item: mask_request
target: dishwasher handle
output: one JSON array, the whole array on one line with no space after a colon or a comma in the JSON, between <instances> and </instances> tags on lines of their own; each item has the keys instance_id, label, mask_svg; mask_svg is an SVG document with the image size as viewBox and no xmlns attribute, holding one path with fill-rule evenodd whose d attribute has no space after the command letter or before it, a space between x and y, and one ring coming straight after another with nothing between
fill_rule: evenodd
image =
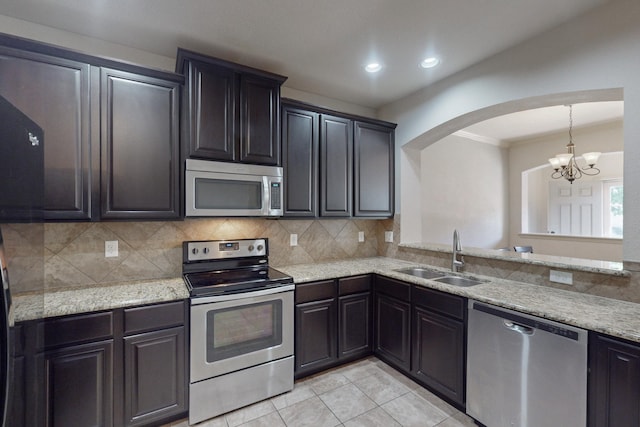
<instances>
[{"instance_id":1,"label":"dishwasher handle","mask_svg":"<svg viewBox=\"0 0 640 427\"><path fill-rule=\"evenodd\" d=\"M503 319L503 323L505 327L509 329L519 333L523 335L533 335L534 333L534 328L533 328Z\"/></svg>"},{"instance_id":2,"label":"dishwasher handle","mask_svg":"<svg viewBox=\"0 0 640 427\"><path fill-rule=\"evenodd\" d=\"M586 340L586 331L578 328L534 317L534 316L523 314L485 304L470 300L468 308L501 318L504 322L504 326L527 335L533 335L535 330L539 330L563 337L575 341L581 341Z\"/></svg>"}]
</instances>

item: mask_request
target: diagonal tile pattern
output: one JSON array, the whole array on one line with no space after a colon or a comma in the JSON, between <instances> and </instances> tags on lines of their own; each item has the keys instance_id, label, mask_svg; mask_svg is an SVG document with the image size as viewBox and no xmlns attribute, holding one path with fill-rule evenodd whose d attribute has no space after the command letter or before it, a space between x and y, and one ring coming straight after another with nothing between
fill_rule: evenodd
<instances>
[{"instance_id":1,"label":"diagonal tile pattern","mask_svg":"<svg viewBox=\"0 0 640 427\"><path fill-rule=\"evenodd\" d=\"M62 289L135 280L148 280L180 277L182 265L182 242L186 240L230 239L265 237L270 238L270 263L274 266L317 262L349 258L378 256L378 220L337 219L333 220L303 219L299 220L250 218L192 218L181 221L51 223L34 225L26 224L9 224L2 227L8 252L13 291L17 293L42 289ZM119 257L109 258L104 257L104 242L108 240L119 240ZM289 236L293 233L298 235L298 246L289 246ZM365 242L358 242L359 231L365 232Z\"/></svg>"},{"instance_id":2,"label":"diagonal tile pattern","mask_svg":"<svg viewBox=\"0 0 640 427\"><path fill-rule=\"evenodd\" d=\"M475 427L473 420L373 356L296 382L292 391L201 423L197 427L257 427L261 426L278 427L332 427L336 426L353 427ZM188 420L181 420L162 427L188 427Z\"/></svg>"}]
</instances>

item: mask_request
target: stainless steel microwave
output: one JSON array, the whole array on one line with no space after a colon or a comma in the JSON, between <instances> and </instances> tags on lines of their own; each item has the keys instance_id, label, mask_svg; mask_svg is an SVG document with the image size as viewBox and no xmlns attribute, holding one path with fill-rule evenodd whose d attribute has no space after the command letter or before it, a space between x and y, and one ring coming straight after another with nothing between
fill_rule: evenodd
<instances>
[{"instance_id":1,"label":"stainless steel microwave","mask_svg":"<svg viewBox=\"0 0 640 427\"><path fill-rule=\"evenodd\" d=\"M283 216L283 171L281 167L244 164L187 159L186 163L185 184L185 212L186 216L208 217L213 216L241 216L254 217L263 216L272 217Z\"/></svg>"}]
</instances>

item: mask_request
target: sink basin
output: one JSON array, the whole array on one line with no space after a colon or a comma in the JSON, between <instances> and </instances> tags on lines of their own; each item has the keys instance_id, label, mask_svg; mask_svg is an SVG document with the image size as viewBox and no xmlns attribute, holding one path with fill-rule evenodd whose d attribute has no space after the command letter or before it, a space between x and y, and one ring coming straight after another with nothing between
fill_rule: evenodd
<instances>
[{"instance_id":1,"label":"sink basin","mask_svg":"<svg viewBox=\"0 0 640 427\"><path fill-rule=\"evenodd\" d=\"M441 271L433 270L425 268L417 267L411 267L409 268L405 268L394 270L394 271L426 279L441 278L447 274Z\"/></svg>"},{"instance_id":2,"label":"sink basin","mask_svg":"<svg viewBox=\"0 0 640 427\"><path fill-rule=\"evenodd\" d=\"M435 281L452 285L463 287L468 287L478 285L486 282L478 280L464 277L452 276L445 276L438 278L434 279Z\"/></svg>"}]
</instances>

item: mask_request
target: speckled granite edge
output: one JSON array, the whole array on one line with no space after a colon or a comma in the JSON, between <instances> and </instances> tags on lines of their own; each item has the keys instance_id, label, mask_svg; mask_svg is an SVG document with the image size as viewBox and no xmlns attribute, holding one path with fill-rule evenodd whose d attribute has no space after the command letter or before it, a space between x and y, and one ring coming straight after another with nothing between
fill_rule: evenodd
<instances>
[{"instance_id":1,"label":"speckled granite edge","mask_svg":"<svg viewBox=\"0 0 640 427\"><path fill-rule=\"evenodd\" d=\"M82 288L78 289L60 290L38 294L31 294L17 295L13 298L15 322L89 312L178 300L188 298L189 295L182 278L175 278L134 282Z\"/></svg>"},{"instance_id":2,"label":"speckled granite edge","mask_svg":"<svg viewBox=\"0 0 640 427\"><path fill-rule=\"evenodd\" d=\"M395 271L410 266L417 266L441 271L445 274L452 274L448 270L437 268L427 265L387 258L368 258L315 264L286 266L277 268L292 276L296 283L301 283L355 275L373 273L510 309L636 342L640 342L640 304L536 285L484 276L463 274L461 275L486 281L486 283L471 287L459 287L421 278Z\"/></svg>"},{"instance_id":3,"label":"speckled granite edge","mask_svg":"<svg viewBox=\"0 0 640 427\"><path fill-rule=\"evenodd\" d=\"M531 253L520 253L485 249L469 248L463 248L462 255L476 257L529 264L557 268L616 276L621 277L627 277L631 275L630 271L625 270L622 262L601 261L579 258L562 257ZM447 253L451 253L452 250L450 246L434 244L416 243L403 243L398 246L401 247L429 251Z\"/></svg>"}]
</instances>

